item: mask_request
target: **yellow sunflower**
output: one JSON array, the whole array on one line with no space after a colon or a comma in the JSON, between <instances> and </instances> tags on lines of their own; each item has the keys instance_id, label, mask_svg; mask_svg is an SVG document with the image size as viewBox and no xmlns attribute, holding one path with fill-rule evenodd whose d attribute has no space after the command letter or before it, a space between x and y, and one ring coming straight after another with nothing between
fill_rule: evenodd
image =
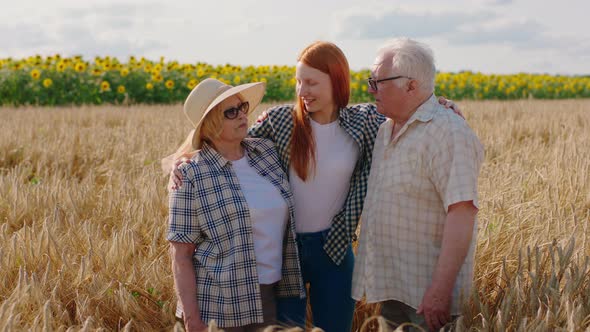
<instances>
[{"instance_id":1,"label":"yellow sunflower","mask_svg":"<svg viewBox=\"0 0 590 332\"><path fill-rule=\"evenodd\" d=\"M167 80L165 83L166 88L169 89L173 89L174 87L174 82L171 80Z\"/></svg>"},{"instance_id":2,"label":"yellow sunflower","mask_svg":"<svg viewBox=\"0 0 590 332\"><path fill-rule=\"evenodd\" d=\"M154 87L152 83L147 83L146 85L146 89L148 90L152 90Z\"/></svg>"},{"instance_id":3,"label":"yellow sunflower","mask_svg":"<svg viewBox=\"0 0 590 332\"><path fill-rule=\"evenodd\" d=\"M192 79L188 81L187 86L188 88L192 90L198 83L198 81L194 79Z\"/></svg>"},{"instance_id":4,"label":"yellow sunflower","mask_svg":"<svg viewBox=\"0 0 590 332\"><path fill-rule=\"evenodd\" d=\"M86 69L86 64L82 62L77 62L74 67L75 71L80 73L85 71Z\"/></svg>"},{"instance_id":5,"label":"yellow sunflower","mask_svg":"<svg viewBox=\"0 0 590 332\"><path fill-rule=\"evenodd\" d=\"M62 61L60 61L57 65L57 71L59 72L63 72L66 68L66 63Z\"/></svg>"},{"instance_id":6,"label":"yellow sunflower","mask_svg":"<svg viewBox=\"0 0 590 332\"><path fill-rule=\"evenodd\" d=\"M126 91L126 89L124 85L119 85L117 88L117 92L121 94L124 94Z\"/></svg>"},{"instance_id":7,"label":"yellow sunflower","mask_svg":"<svg viewBox=\"0 0 590 332\"><path fill-rule=\"evenodd\" d=\"M110 90L110 83L107 81L103 81L100 86L101 93L102 92L104 92Z\"/></svg>"},{"instance_id":8,"label":"yellow sunflower","mask_svg":"<svg viewBox=\"0 0 590 332\"><path fill-rule=\"evenodd\" d=\"M120 71L121 78L122 77L126 77L129 73L129 69L125 67L123 67Z\"/></svg>"},{"instance_id":9,"label":"yellow sunflower","mask_svg":"<svg viewBox=\"0 0 590 332\"><path fill-rule=\"evenodd\" d=\"M43 86L46 88L48 88L52 86L53 84L52 80L49 78L47 78L43 80Z\"/></svg>"},{"instance_id":10,"label":"yellow sunflower","mask_svg":"<svg viewBox=\"0 0 590 332\"><path fill-rule=\"evenodd\" d=\"M40 78L41 74L41 72L37 69L33 69L30 74L32 78L36 80Z\"/></svg>"},{"instance_id":11,"label":"yellow sunflower","mask_svg":"<svg viewBox=\"0 0 590 332\"><path fill-rule=\"evenodd\" d=\"M163 79L162 75L158 73L159 74L156 74L152 75L152 80L156 82L161 82Z\"/></svg>"}]
</instances>

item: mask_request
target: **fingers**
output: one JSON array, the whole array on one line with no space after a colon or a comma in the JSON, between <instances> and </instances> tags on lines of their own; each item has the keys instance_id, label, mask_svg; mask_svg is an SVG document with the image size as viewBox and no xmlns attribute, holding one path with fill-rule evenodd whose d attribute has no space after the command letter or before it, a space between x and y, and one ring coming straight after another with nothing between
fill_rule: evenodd
<instances>
[{"instance_id":1,"label":"fingers","mask_svg":"<svg viewBox=\"0 0 590 332\"><path fill-rule=\"evenodd\" d=\"M179 188L182 184L182 175L178 168L175 168L172 172L171 170L170 178L172 183L175 190Z\"/></svg>"},{"instance_id":2,"label":"fingers","mask_svg":"<svg viewBox=\"0 0 590 332\"><path fill-rule=\"evenodd\" d=\"M434 313L430 312L424 316L426 322L429 329L429 331L437 331L443 326L441 326L437 316Z\"/></svg>"},{"instance_id":3,"label":"fingers","mask_svg":"<svg viewBox=\"0 0 590 332\"><path fill-rule=\"evenodd\" d=\"M453 110L455 114L459 115L461 118L465 119L465 118L459 106L456 104L451 100L446 99L442 97L439 98L440 103L448 109L452 109Z\"/></svg>"},{"instance_id":4,"label":"fingers","mask_svg":"<svg viewBox=\"0 0 590 332\"><path fill-rule=\"evenodd\" d=\"M429 331L435 331L439 330L436 328L435 320L432 316L429 311L426 311L424 317L426 322L429 329Z\"/></svg>"},{"instance_id":5,"label":"fingers","mask_svg":"<svg viewBox=\"0 0 590 332\"><path fill-rule=\"evenodd\" d=\"M454 109L457 107L455 103L451 100L447 99L446 98L441 96L438 99L439 104L443 105L444 107L448 109L449 108Z\"/></svg>"},{"instance_id":6,"label":"fingers","mask_svg":"<svg viewBox=\"0 0 590 332\"><path fill-rule=\"evenodd\" d=\"M437 331L444 327L450 320L450 315L448 312L444 312L436 310L426 310L424 316L426 322L430 330Z\"/></svg>"},{"instance_id":7,"label":"fingers","mask_svg":"<svg viewBox=\"0 0 590 332\"><path fill-rule=\"evenodd\" d=\"M182 176L181 172L177 169L175 169L174 172L174 182L179 188L182 184Z\"/></svg>"},{"instance_id":8,"label":"fingers","mask_svg":"<svg viewBox=\"0 0 590 332\"><path fill-rule=\"evenodd\" d=\"M434 327L438 330L445 326L448 321L445 314L443 313L438 313L438 314L434 316L434 323L436 326Z\"/></svg>"},{"instance_id":9,"label":"fingers","mask_svg":"<svg viewBox=\"0 0 590 332\"><path fill-rule=\"evenodd\" d=\"M440 96L438 99L439 104L443 105L444 107L448 109L449 108L454 104L451 100L445 99L447 98Z\"/></svg>"},{"instance_id":10,"label":"fingers","mask_svg":"<svg viewBox=\"0 0 590 332\"><path fill-rule=\"evenodd\" d=\"M258 117L256 122L259 123L263 121L268 117L268 113L265 111L263 111Z\"/></svg>"},{"instance_id":11,"label":"fingers","mask_svg":"<svg viewBox=\"0 0 590 332\"><path fill-rule=\"evenodd\" d=\"M180 164L179 162L174 169L170 172L169 181L169 190L178 190L182 185L182 174L178 168Z\"/></svg>"},{"instance_id":12,"label":"fingers","mask_svg":"<svg viewBox=\"0 0 590 332\"><path fill-rule=\"evenodd\" d=\"M458 105L451 101L448 101L446 105L445 103L445 107L448 109L449 108L454 111L454 113L458 115L462 118L465 119L465 118Z\"/></svg>"},{"instance_id":13,"label":"fingers","mask_svg":"<svg viewBox=\"0 0 590 332\"><path fill-rule=\"evenodd\" d=\"M447 322L445 318L444 319L444 315L439 314L437 315L433 315L432 320L432 325L434 325L434 329L437 331L441 329Z\"/></svg>"},{"instance_id":14,"label":"fingers","mask_svg":"<svg viewBox=\"0 0 590 332\"><path fill-rule=\"evenodd\" d=\"M417 309L416 314L423 316L426 323L430 331L437 331L444 327L450 320L450 312L446 310L441 310L434 307L425 306L422 302Z\"/></svg>"},{"instance_id":15,"label":"fingers","mask_svg":"<svg viewBox=\"0 0 590 332\"><path fill-rule=\"evenodd\" d=\"M456 114L465 120L465 117L464 116L458 107L454 108L452 108L455 114Z\"/></svg>"},{"instance_id":16,"label":"fingers","mask_svg":"<svg viewBox=\"0 0 590 332\"><path fill-rule=\"evenodd\" d=\"M455 112L459 111L459 109L458 105L457 105L453 102L449 100L445 103L445 106L448 110L449 108L451 109L455 111Z\"/></svg>"}]
</instances>

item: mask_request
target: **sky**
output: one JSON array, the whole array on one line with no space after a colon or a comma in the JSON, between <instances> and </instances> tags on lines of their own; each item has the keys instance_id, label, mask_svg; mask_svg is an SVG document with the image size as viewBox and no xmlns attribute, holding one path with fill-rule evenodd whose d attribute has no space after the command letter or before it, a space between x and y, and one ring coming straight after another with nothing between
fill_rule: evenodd
<instances>
[{"instance_id":1,"label":"sky","mask_svg":"<svg viewBox=\"0 0 590 332\"><path fill-rule=\"evenodd\" d=\"M122 60L131 55L158 60L160 56L183 63L207 62L211 64L260 65L295 65L298 53L307 45L317 40L327 40L335 43L343 50L353 71L371 67L378 48L391 38L406 36L428 44L434 52L438 70L450 72L465 70L502 74L523 72L576 75L590 73L590 25L587 20L590 7L589 0L448 0L444 1L424 0L401 1L389 0L298 0L294 1L264 0L176 0L172 1L130 0L105 1L27 0L14 1L0 0L0 58L60 54L64 56L82 55L88 60L95 56L115 56Z\"/></svg>"}]
</instances>

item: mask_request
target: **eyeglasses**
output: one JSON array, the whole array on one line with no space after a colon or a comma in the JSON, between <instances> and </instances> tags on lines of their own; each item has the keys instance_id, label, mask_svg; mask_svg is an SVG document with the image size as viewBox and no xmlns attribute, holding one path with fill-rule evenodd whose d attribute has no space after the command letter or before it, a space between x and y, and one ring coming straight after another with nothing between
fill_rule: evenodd
<instances>
[{"instance_id":1,"label":"eyeglasses","mask_svg":"<svg viewBox=\"0 0 590 332\"><path fill-rule=\"evenodd\" d=\"M223 113L225 118L230 120L233 119L237 118L240 111L247 115L249 110L249 102L245 101L247 102L243 102L236 107L232 107L228 109L226 109Z\"/></svg>"},{"instance_id":2,"label":"eyeglasses","mask_svg":"<svg viewBox=\"0 0 590 332\"><path fill-rule=\"evenodd\" d=\"M413 79L410 77L401 75L399 76L395 76L387 78L376 80L372 78L371 77L367 79L367 82L370 88L375 91L378 91L378 83L391 80L395 80L400 78L404 78Z\"/></svg>"}]
</instances>

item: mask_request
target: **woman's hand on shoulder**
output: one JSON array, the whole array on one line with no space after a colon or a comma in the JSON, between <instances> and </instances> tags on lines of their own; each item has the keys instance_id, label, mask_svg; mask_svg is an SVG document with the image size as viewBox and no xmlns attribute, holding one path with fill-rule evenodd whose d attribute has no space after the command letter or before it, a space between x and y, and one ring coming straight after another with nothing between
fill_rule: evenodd
<instances>
[{"instance_id":1,"label":"woman's hand on shoulder","mask_svg":"<svg viewBox=\"0 0 590 332\"><path fill-rule=\"evenodd\" d=\"M184 157L182 157L174 162L172 169L170 172L169 179L168 187L169 191L177 190L181 187L182 183L182 174L179 169L182 164L185 163L190 163L191 159Z\"/></svg>"},{"instance_id":2,"label":"woman's hand on shoulder","mask_svg":"<svg viewBox=\"0 0 590 332\"><path fill-rule=\"evenodd\" d=\"M461 111L460 107L451 100L446 99L446 98L441 96L441 97L438 98L438 102L442 105L446 107L445 108L453 110L455 114L459 115L461 118L465 119L465 118Z\"/></svg>"},{"instance_id":3,"label":"woman's hand on shoulder","mask_svg":"<svg viewBox=\"0 0 590 332\"><path fill-rule=\"evenodd\" d=\"M257 118L256 123L261 123L268 118L268 114L267 111L263 111Z\"/></svg>"}]
</instances>

